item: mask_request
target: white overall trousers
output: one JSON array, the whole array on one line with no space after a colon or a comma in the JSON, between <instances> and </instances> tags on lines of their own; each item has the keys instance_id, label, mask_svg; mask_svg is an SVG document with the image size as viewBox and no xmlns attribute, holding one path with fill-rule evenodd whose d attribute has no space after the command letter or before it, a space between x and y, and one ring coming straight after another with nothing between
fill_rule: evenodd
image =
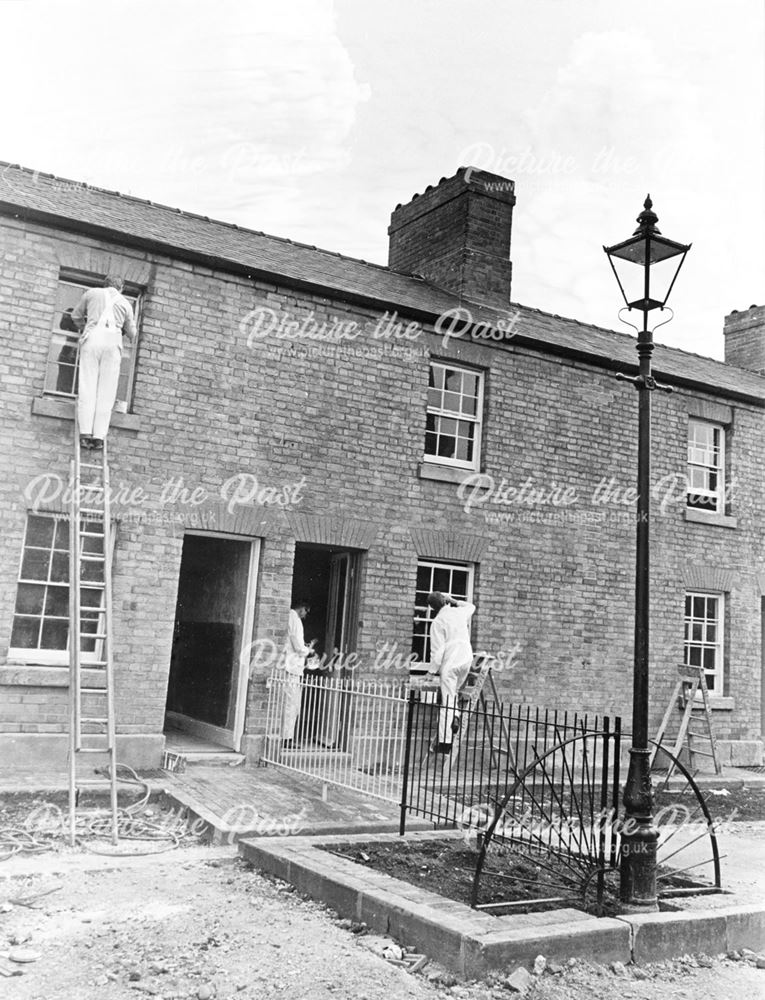
<instances>
[{"instance_id":1,"label":"white overall trousers","mask_svg":"<svg viewBox=\"0 0 765 1000\"><path fill-rule=\"evenodd\" d=\"M122 356L122 333L116 324L113 307L110 302L95 325L86 332L80 346L78 405L79 434L103 440L107 433L117 393Z\"/></svg>"}]
</instances>

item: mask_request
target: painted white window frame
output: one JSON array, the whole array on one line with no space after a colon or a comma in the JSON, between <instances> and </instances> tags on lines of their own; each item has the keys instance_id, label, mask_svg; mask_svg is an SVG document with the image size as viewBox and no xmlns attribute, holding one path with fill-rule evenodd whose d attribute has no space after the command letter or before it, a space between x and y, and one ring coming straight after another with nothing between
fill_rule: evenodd
<instances>
[{"instance_id":1,"label":"painted white window frame","mask_svg":"<svg viewBox=\"0 0 765 1000\"><path fill-rule=\"evenodd\" d=\"M703 669L711 698L722 698L724 693L725 618L726 612L726 596L724 592L700 590L686 590L684 597L684 664L693 666L704 665L692 663L689 654L691 648L701 649L703 662L703 650L711 648L715 649L715 669ZM691 615L689 619L686 609L688 600L692 602L694 598L717 599L717 619L706 618L694 619L693 608L691 604ZM689 633L689 626L700 625L703 633L703 639L694 640ZM711 643L706 637L706 628L713 623L716 629L716 639ZM710 675L714 681L710 689ZM699 691L698 697L702 698Z\"/></svg>"},{"instance_id":2,"label":"painted white window frame","mask_svg":"<svg viewBox=\"0 0 765 1000\"><path fill-rule=\"evenodd\" d=\"M27 539L30 517L39 517L65 522L67 526L67 545L66 552L70 554L69 514L33 510L27 512L27 516L22 543L17 576L16 593L11 622L11 638L17 613L18 589L20 585L27 584L37 586L56 587L67 592L67 613L63 616L47 616L52 620L65 620L69 625L69 578L64 582L54 582L22 578L24 558L28 548L40 548L27 545ZM47 649L36 647L18 647L10 646L8 652L8 661L30 665L47 666L69 666L69 644L71 640L71 630L67 629L67 646L63 649ZM101 659L101 650L97 647L95 650L81 653L81 662L85 667L89 662ZM110 535L113 549L116 533L113 529ZM87 582L81 581L81 589L87 589ZM56 550L53 546L50 551L51 558ZM43 622L46 617L43 609ZM53 541L55 544L55 528ZM101 600L103 604L103 590Z\"/></svg>"},{"instance_id":3,"label":"painted white window frame","mask_svg":"<svg viewBox=\"0 0 765 1000\"><path fill-rule=\"evenodd\" d=\"M60 325L62 313L59 309L58 294L62 285L77 290L76 303L84 292L91 288L102 287L103 277L99 275L62 271L57 282L57 303L49 339L43 388L43 396L60 399L75 399L79 365L79 333L62 329ZM132 344L126 339L123 346L123 357L120 375L120 383L124 388L114 408L127 413L131 408L135 378L137 343L137 338ZM56 388L60 353L67 347L75 352L73 363L74 372L73 391L63 391ZM136 286L127 285L123 293L133 306L136 329L140 329L142 294Z\"/></svg>"},{"instance_id":4,"label":"painted white window frame","mask_svg":"<svg viewBox=\"0 0 765 1000\"><path fill-rule=\"evenodd\" d=\"M433 570L437 569L463 572L467 572L467 582L465 600L472 603L474 583L475 564L425 558L419 558L417 564L418 575L421 567L428 567L431 571L431 585L433 580ZM417 588L415 594L412 636L410 636L411 646L415 645L414 640L419 637L414 630L417 623L425 623L425 650L428 651L430 626L434 616L432 611L428 605L417 605ZM427 660L422 660L417 663L427 663ZM463 597L457 597L458 601Z\"/></svg>"},{"instance_id":5,"label":"painted white window frame","mask_svg":"<svg viewBox=\"0 0 765 1000\"><path fill-rule=\"evenodd\" d=\"M691 509L725 514L725 497L726 443L725 425L689 416L688 428L687 457L687 506ZM712 430L713 440L711 449L713 462L717 451L717 461L715 465L704 460L710 449L695 445L692 431L697 427ZM713 490L708 487L692 485L693 470L705 470L706 475L717 474L717 488ZM690 502L692 497L706 497L712 502L699 504ZM715 431L719 437L719 446L715 449L714 438Z\"/></svg>"},{"instance_id":6,"label":"painted white window frame","mask_svg":"<svg viewBox=\"0 0 765 1000\"><path fill-rule=\"evenodd\" d=\"M484 387L485 373L472 367L441 360L430 360L428 372L428 391L430 391L430 373L436 368L461 372L476 377L477 381L476 410L475 416L450 411L426 404L426 418L431 415L436 418L437 428L441 420L452 420L472 423L474 427L473 450L473 457L470 461L432 454L424 450L423 461L427 463L447 466L452 468L476 471L480 470L480 460L483 424Z\"/></svg>"}]
</instances>

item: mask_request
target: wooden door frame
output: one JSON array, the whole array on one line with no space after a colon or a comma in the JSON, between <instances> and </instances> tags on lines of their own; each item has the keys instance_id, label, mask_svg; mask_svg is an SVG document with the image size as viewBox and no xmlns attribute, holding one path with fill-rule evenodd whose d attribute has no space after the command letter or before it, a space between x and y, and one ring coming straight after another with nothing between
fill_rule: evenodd
<instances>
[{"instance_id":1,"label":"wooden door frame","mask_svg":"<svg viewBox=\"0 0 765 1000\"><path fill-rule=\"evenodd\" d=\"M166 711L166 716L181 730L219 744L228 749L240 752L244 733L250 660L247 654L251 645L254 621L254 609L261 550L261 538L221 532L194 530L186 530L184 534L184 541L187 536L226 539L240 542L249 545L249 556L242 623L242 640L239 650L235 652L232 666L233 680L229 706L233 703L233 719L231 728L221 727L174 712Z\"/></svg>"}]
</instances>

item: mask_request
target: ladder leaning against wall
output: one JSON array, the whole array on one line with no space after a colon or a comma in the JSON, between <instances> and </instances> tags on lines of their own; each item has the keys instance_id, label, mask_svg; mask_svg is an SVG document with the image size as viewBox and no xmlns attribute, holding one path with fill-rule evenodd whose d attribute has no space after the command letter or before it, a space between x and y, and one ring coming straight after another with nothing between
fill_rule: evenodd
<instances>
[{"instance_id":1,"label":"ladder leaning against wall","mask_svg":"<svg viewBox=\"0 0 765 1000\"><path fill-rule=\"evenodd\" d=\"M75 404L74 451L71 467L69 598L70 637L69 642L70 675L69 681L69 838L72 845L76 842L77 809L81 790L88 786L103 786L103 777L94 777L104 771L104 765L86 770L86 761L105 762L109 782L112 844L118 842L115 720L113 695L112 612L111 574L112 555L107 444L100 450L82 449Z\"/></svg>"}]
</instances>

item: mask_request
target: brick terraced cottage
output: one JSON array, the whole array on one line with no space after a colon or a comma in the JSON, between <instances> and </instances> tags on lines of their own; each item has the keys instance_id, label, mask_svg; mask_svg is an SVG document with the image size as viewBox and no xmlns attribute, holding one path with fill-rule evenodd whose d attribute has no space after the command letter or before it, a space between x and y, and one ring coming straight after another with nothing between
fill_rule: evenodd
<instances>
[{"instance_id":1,"label":"brick terraced cottage","mask_svg":"<svg viewBox=\"0 0 765 1000\"><path fill-rule=\"evenodd\" d=\"M78 346L68 328L67 310L109 271L124 274L141 333L135 351L127 351L109 441L115 533L113 571L116 696L120 760L145 768L159 765L168 733L180 731L258 761L263 741L269 658L283 646L291 597L304 594L313 604L305 632L323 655L338 649L359 677L406 676L411 656L427 658L426 592L438 588L475 600L474 646L505 655L498 682L504 697L539 705L631 713L637 408L635 392L613 374L637 371L633 338L511 303L510 244L514 195L511 181L464 168L392 212L389 265L384 267L11 165L0 167L3 490L0 562L0 760L3 767L65 766L67 714L67 495ZM654 357L656 375L677 391L654 396L652 567L651 727L657 725L681 662L704 664L725 762L762 762L765 539L762 490L765 467L765 308L730 315L725 324L726 363L659 346Z\"/></svg>"}]
</instances>

